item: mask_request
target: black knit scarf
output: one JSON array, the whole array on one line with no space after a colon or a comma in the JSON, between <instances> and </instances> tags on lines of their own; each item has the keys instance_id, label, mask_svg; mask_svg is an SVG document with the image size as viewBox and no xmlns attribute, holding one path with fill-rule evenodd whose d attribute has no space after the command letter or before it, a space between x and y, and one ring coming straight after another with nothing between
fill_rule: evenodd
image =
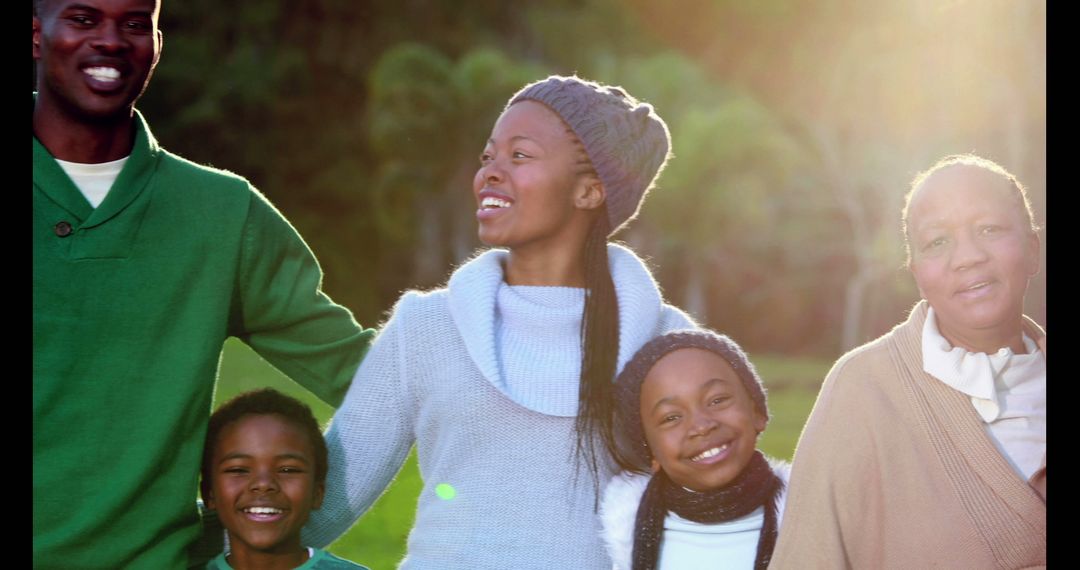
<instances>
[{"instance_id":1,"label":"black knit scarf","mask_svg":"<svg viewBox=\"0 0 1080 570\"><path fill-rule=\"evenodd\" d=\"M726 487L706 492L694 492L672 482L662 469L653 476L644 493L636 515L632 570L655 570L658 560L664 520L670 510L685 519L700 523L717 523L729 521L749 514L759 507L764 506L764 521L755 561L755 569L766 569L770 561L777 535L777 511L776 499L784 483L777 477L760 451L755 451L750 461L740 474Z\"/></svg>"}]
</instances>

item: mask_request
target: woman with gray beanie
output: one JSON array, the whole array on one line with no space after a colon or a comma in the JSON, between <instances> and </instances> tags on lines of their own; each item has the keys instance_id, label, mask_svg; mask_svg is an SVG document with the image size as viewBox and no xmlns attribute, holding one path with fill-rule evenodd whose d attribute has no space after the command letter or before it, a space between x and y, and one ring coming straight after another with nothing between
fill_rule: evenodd
<instances>
[{"instance_id":1,"label":"woman with gray beanie","mask_svg":"<svg viewBox=\"0 0 1080 570\"><path fill-rule=\"evenodd\" d=\"M639 101L620 88L573 77L553 76L527 85L511 97L484 145L473 187L480 240L490 247L456 269L444 289L404 294L368 353L327 434L330 462L323 508L311 514L304 543L322 547L341 534L380 496L415 444L423 485L402 569L536 568L610 569L596 514L599 490L616 469L606 450L613 448L614 375L646 341L667 331L695 326L688 316L665 303L645 264L630 249L607 242L609 237L635 216L671 152L668 129L651 105Z\"/></svg>"}]
</instances>

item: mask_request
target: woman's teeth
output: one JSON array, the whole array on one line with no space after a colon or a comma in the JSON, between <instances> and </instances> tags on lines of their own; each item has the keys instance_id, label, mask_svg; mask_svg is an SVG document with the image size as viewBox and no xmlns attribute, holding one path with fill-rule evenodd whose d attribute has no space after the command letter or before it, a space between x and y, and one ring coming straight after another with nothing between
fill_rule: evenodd
<instances>
[{"instance_id":1,"label":"woman's teeth","mask_svg":"<svg viewBox=\"0 0 1080 570\"><path fill-rule=\"evenodd\" d=\"M724 444L724 445L706 450L700 454L695 456L690 459L693 461L699 461L713 457L719 454L728 449L729 444Z\"/></svg>"},{"instance_id":2,"label":"woman's teeth","mask_svg":"<svg viewBox=\"0 0 1080 570\"><path fill-rule=\"evenodd\" d=\"M511 203L505 200L499 198L493 197L484 197L481 202L481 208L509 208L511 205Z\"/></svg>"}]
</instances>

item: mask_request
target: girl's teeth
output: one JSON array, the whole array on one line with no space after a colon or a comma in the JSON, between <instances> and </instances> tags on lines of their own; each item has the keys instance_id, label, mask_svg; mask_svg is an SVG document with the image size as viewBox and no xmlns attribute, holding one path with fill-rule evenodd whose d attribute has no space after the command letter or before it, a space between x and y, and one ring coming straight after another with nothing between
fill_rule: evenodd
<instances>
[{"instance_id":1,"label":"girl's teeth","mask_svg":"<svg viewBox=\"0 0 1080 570\"><path fill-rule=\"evenodd\" d=\"M510 207L510 203L508 201L493 197L484 197L481 203L481 208L506 208Z\"/></svg>"},{"instance_id":2,"label":"girl's teeth","mask_svg":"<svg viewBox=\"0 0 1080 570\"><path fill-rule=\"evenodd\" d=\"M729 444L724 444L724 445L714 448L707 450L696 456L692 458L692 461L698 461L716 456L722 452L727 449Z\"/></svg>"}]
</instances>

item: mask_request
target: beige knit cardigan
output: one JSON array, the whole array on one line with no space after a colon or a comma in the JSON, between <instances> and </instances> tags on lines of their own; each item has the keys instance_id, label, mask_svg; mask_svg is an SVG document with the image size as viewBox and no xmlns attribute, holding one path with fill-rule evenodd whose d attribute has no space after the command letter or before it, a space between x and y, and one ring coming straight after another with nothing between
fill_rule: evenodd
<instances>
[{"instance_id":1,"label":"beige knit cardigan","mask_svg":"<svg viewBox=\"0 0 1080 570\"><path fill-rule=\"evenodd\" d=\"M887 334L842 356L828 374L796 449L783 524L770 568L1023 568L1046 566L1045 455L1042 469L1030 483L1019 476L994 445L968 397L922 371L921 336L928 303L920 301L907 320ZM1025 332L1045 348L1045 333L1025 316Z\"/></svg>"}]
</instances>

